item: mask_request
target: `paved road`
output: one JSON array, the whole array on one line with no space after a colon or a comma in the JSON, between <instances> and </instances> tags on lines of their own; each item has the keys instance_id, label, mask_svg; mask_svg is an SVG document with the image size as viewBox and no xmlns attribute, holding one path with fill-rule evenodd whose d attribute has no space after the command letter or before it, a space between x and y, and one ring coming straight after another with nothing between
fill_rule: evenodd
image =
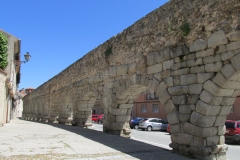
<instances>
[{"instance_id":1,"label":"paved road","mask_svg":"<svg viewBox=\"0 0 240 160\"><path fill-rule=\"evenodd\" d=\"M191 159L191 158L174 153L172 151L159 147L134 140L120 137L121 136L112 135L91 129L82 128L57 124L52 124L33 122L16 119L3 127L0 127L0 159L25 159L23 160L32 159L78 159L85 160L89 159L94 160L117 159L136 160L136 159L169 160L173 159L184 160Z\"/></svg>"},{"instance_id":2,"label":"paved road","mask_svg":"<svg viewBox=\"0 0 240 160\"><path fill-rule=\"evenodd\" d=\"M157 146L162 147L160 148L170 149L169 144L171 143L170 136L167 132L153 131L149 132L147 131L137 130L133 129L131 135L131 139L132 139L146 143ZM239 160L240 154L240 145L234 142L228 141L226 141L227 146L228 144L227 159L230 160ZM93 125L95 130L102 131L102 125L94 124Z\"/></svg>"}]
</instances>

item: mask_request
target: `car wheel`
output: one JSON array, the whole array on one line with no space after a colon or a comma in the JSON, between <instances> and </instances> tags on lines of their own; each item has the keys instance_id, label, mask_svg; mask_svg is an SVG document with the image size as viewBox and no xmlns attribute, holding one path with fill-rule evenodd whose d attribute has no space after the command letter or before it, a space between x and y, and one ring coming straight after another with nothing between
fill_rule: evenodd
<instances>
[{"instance_id":1,"label":"car wheel","mask_svg":"<svg viewBox=\"0 0 240 160\"><path fill-rule=\"evenodd\" d=\"M150 126L148 126L147 129L147 131L152 131L152 127Z\"/></svg>"},{"instance_id":2,"label":"car wheel","mask_svg":"<svg viewBox=\"0 0 240 160\"><path fill-rule=\"evenodd\" d=\"M138 125L135 125L134 128L137 129L138 129Z\"/></svg>"}]
</instances>

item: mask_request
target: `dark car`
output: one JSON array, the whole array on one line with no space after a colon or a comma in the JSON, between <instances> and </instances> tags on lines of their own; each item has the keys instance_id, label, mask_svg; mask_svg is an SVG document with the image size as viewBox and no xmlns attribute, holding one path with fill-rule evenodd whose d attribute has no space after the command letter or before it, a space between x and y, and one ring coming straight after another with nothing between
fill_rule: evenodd
<instances>
[{"instance_id":1,"label":"dark car","mask_svg":"<svg viewBox=\"0 0 240 160\"><path fill-rule=\"evenodd\" d=\"M134 119L129 122L131 130L132 129L135 128L133 129L138 129L139 123L140 121L144 119L145 118L138 117Z\"/></svg>"},{"instance_id":2,"label":"dark car","mask_svg":"<svg viewBox=\"0 0 240 160\"><path fill-rule=\"evenodd\" d=\"M226 129L225 137L226 141L227 139L229 140L233 140L239 143L240 145L240 121L228 120L227 119L225 123Z\"/></svg>"}]
</instances>

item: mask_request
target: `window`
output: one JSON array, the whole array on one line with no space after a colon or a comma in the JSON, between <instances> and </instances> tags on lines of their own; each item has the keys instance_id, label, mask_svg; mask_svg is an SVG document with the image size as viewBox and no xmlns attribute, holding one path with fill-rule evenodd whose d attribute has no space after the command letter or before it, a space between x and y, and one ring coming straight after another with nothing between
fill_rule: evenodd
<instances>
[{"instance_id":1,"label":"window","mask_svg":"<svg viewBox=\"0 0 240 160\"><path fill-rule=\"evenodd\" d=\"M146 104L142 104L141 107L141 112L147 112L147 108Z\"/></svg>"},{"instance_id":2,"label":"window","mask_svg":"<svg viewBox=\"0 0 240 160\"><path fill-rule=\"evenodd\" d=\"M159 108L158 104L152 104L152 112L156 113L159 112Z\"/></svg>"}]
</instances>

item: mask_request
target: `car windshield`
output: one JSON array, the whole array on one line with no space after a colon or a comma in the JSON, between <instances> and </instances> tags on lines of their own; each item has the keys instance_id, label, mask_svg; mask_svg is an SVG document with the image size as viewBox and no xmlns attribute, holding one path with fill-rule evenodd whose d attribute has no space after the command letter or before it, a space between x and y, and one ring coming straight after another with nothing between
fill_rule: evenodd
<instances>
[{"instance_id":1,"label":"car windshield","mask_svg":"<svg viewBox=\"0 0 240 160\"><path fill-rule=\"evenodd\" d=\"M235 123L233 122L225 122L226 128L235 128Z\"/></svg>"}]
</instances>

